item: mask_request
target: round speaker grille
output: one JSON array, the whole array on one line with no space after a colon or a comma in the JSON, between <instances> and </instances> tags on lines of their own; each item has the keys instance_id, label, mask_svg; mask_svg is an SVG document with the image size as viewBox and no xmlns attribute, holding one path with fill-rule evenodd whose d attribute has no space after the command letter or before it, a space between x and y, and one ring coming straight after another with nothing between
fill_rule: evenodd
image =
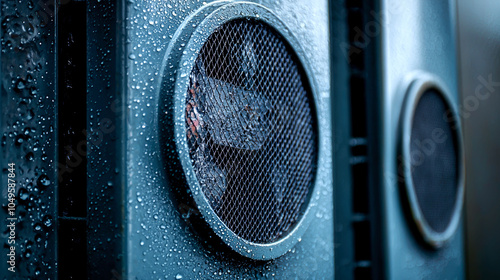
<instances>
[{"instance_id":1,"label":"round speaker grille","mask_svg":"<svg viewBox=\"0 0 500 280\"><path fill-rule=\"evenodd\" d=\"M313 187L317 154L317 139L312 97L299 61L280 35L263 22L247 19L238 19L226 23L217 28L204 44L192 69L186 103L186 134L190 156L194 171L203 193L213 210L223 223L239 237L254 243L270 243L278 240L293 228L303 212Z\"/></svg>"},{"instance_id":2,"label":"round speaker grille","mask_svg":"<svg viewBox=\"0 0 500 280\"><path fill-rule=\"evenodd\" d=\"M423 215L430 227L437 232L444 232L447 228L454 213L458 187L458 153L456 134L453 130L453 122L448 122L444 117L450 109L439 92L434 89L430 89L423 93L419 100L414 113L411 131L410 149L412 178L417 199Z\"/></svg>"}]
</instances>

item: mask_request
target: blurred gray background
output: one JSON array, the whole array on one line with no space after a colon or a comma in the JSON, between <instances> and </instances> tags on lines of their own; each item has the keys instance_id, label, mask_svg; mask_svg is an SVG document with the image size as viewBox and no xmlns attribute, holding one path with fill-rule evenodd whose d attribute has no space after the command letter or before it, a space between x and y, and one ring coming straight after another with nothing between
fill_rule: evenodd
<instances>
[{"instance_id":1,"label":"blurred gray background","mask_svg":"<svg viewBox=\"0 0 500 280\"><path fill-rule=\"evenodd\" d=\"M464 125L464 132L466 156L466 237L467 258L468 264L467 271L469 279L500 279L500 128L500 1L492 0L471 1L467 0L457 0L458 17L459 63L460 63L459 88L461 88L461 118Z\"/></svg>"}]
</instances>

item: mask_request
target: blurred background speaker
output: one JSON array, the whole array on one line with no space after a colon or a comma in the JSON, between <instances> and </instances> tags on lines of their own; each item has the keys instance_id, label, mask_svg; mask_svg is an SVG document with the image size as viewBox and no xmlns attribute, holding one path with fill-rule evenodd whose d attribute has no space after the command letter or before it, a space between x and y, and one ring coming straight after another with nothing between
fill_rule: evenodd
<instances>
[{"instance_id":1,"label":"blurred background speaker","mask_svg":"<svg viewBox=\"0 0 500 280\"><path fill-rule=\"evenodd\" d=\"M461 119L457 116L459 103L456 36L456 8L453 1L415 1L411 3L390 1L348 1L336 4L331 11L332 47L332 62L333 84L347 85L333 96L333 109L336 119L334 178L340 178L341 174L351 174L336 184L335 197L335 265L336 277L343 279L463 279L465 275L465 258L462 214L465 168ZM351 116L344 122L338 115ZM349 144L350 150L342 149Z\"/></svg>"}]
</instances>

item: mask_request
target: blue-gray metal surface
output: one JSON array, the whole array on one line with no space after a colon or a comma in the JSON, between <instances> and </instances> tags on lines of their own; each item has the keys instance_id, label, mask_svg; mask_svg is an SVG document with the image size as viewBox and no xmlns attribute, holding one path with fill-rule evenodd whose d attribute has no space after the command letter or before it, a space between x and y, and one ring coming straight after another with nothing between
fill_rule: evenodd
<instances>
[{"instance_id":1,"label":"blue-gray metal surface","mask_svg":"<svg viewBox=\"0 0 500 280\"><path fill-rule=\"evenodd\" d=\"M134 1L126 5L127 54L127 147L126 151L127 175L125 206L126 228L126 275L132 279L175 278L179 279L236 278L320 279L333 277L333 223L331 159L327 156L319 163L320 171L317 179L317 188L315 194L315 212L309 216L310 224L301 237L296 239L297 244L289 249L284 256L270 261L254 261L237 255L229 254L226 248L215 247L196 235L180 214L190 215L189 211L184 211L184 204L179 202L173 192L177 186L169 185L168 172L174 172L165 168L162 150L176 148L163 146L159 132L164 124L158 123L159 114L165 114L164 110L158 110L162 79L183 78L181 73L189 74L190 69L166 69L167 76L162 72L167 50L182 28L195 29L194 25L185 26L186 19L201 9L200 17L209 16L212 4L203 2L170 2ZM330 94L328 48L328 12L326 0L313 3L307 1L279 2L263 1L258 3L270 10L290 31L285 37L296 37L298 44L292 46L308 62L309 72L317 83L315 92L319 115L319 128L322 132L320 143L325 155L331 154L331 131L329 107ZM181 52L184 57L197 58L192 53L196 50L186 48ZM220 22L224 22L230 16L222 14ZM185 98L174 103L184 104ZM227 3L219 2L218 7ZM252 17L261 17L258 13Z\"/></svg>"}]
</instances>

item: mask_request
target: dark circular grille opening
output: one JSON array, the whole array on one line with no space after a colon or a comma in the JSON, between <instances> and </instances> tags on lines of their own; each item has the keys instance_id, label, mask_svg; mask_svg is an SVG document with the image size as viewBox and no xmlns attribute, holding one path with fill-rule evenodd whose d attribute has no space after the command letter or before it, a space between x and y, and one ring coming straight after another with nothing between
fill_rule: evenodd
<instances>
[{"instance_id":1,"label":"dark circular grille opening","mask_svg":"<svg viewBox=\"0 0 500 280\"><path fill-rule=\"evenodd\" d=\"M445 232L453 216L458 190L459 165L457 153L458 149L456 134L453 127L456 123L447 121L446 118L449 107L439 92L433 89L423 93L414 112L411 132L410 151L413 184L420 209L429 226L436 232Z\"/></svg>"},{"instance_id":2,"label":"dark circular grille opening","mask_svg":"<svg viewBox=\"0 0 500 280\"><path fill-rule=\"evenodd\" d=\"M225 23L212 34L202 48L191 73L186 105L186 133L190 155L195 173L204 195L219 218L238 236L255 243L268 243L278 240L291 230L303 212L313 185L317 153L317 141L312 97L310 89L299 62L289 47L275 31L262 22L246 19L241 19Z\"/></svg>"}]
</instances>

